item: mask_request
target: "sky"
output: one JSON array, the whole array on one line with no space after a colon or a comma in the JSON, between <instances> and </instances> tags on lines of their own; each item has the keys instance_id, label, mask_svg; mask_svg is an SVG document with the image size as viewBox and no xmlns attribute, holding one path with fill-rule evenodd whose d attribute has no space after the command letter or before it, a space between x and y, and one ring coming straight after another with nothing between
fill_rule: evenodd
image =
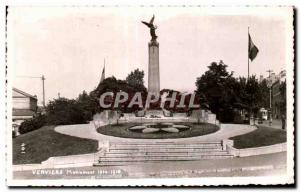
<instances>
[{"instance_id":1,"label":"sky","mask_svg":"<svg viewBox=\"0 0 300 192\"><path fill-rule=\"evenodd\" d=\"M84 90L88 92L94 89L99 83L105 58L106 77L113 76L119 79L125 79L130 72L137 68L145 71L145 83L147 87L148 71L148 43L151 39L148 28L140 21L149 21L155 13L155 25L159 26L156 31L159 43L160 85L161 89L166 88L182 91L195 91L195 82L207 69L211 62L218 62L222 60L228 67L228 71L234 71L234 77L247 76L248 27L253 41L259 50L257 57L250 64L250 75L268 75L267 70L272 69L276 74L286 68L289 42L287 34L292 32L292 8L246 8L170 7L18 7L9 7L8 12L7 37L7 62L9 75L12 82L12 86L38 97L38 105L42 104L42 81L38 78L29 78L24 76L36 77L45 76L45 84L46 102L58 97L75 98Z\"/></svg>"}]
</instances>

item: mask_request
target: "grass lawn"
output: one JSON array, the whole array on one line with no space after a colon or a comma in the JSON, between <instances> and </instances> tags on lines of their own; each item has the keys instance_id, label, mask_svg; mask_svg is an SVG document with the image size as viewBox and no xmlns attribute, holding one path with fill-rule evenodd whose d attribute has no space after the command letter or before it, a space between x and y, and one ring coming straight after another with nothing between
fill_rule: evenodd
<instances>
[{"instance_id":1,"label":"grass lawn","mask_svg":"<svg viewBox=\"0 0 300 192\"><path fill-rule=\"evenodd\" d=\"M238 149L256 147L266 146L286 142L286 131L284 130L259 126L255 131L242 135L229 138L229 139L234 140L234 147Z\"/></svg>"},{"instance_id":2,"label":"grass lawn","mask_svg":"<svg viewBox=\"0 0 300 192\"><path fill-rule=\"evenodd\" d=\"M96 152L98 146L98 142L93 140L79 138L65 135L55 132L54 129L55 126L46 126L39 129L19 136L13 139L13 164L23 164L40 163L50 157L55 156L60 156L69 155L82 154ZM25 149L26 153L24 154L21 153L21 146L22 142L26 144Z\"/></svg>"},{"instance_id":3,"label":"grass lawn","mask_svg":"<svg viewBox=\"0 0 300 192\"><path fill-rule=\"evenodd\" d=\"M126 138L149 139L159 139L180 138L184 138L198 136L204 135L208 134L213 133L219 130L219 127L215 125L211 124L203 123L198 124L194 123L175 123L173 124L181 125L185 125L190 127L191 129L176 133L141 133L135 132L128 130L129 128L137 125L141 125L141 123L122 123L122 124L115 125L117 124L112 125L108 125L98 128L97 131L102 134L107 135Z\"/></svg>"}]
</instances>

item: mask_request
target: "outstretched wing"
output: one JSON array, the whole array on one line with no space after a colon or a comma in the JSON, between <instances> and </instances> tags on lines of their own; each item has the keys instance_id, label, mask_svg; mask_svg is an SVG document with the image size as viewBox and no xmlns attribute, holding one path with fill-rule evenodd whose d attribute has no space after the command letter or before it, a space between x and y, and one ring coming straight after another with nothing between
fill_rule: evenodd
<instances>
[{"instance_id":1,"label":"outstretched wing","mask_svg":"<svg viewBox=\"0 0 300 192\"><path fill-rule=\"evenodd\" d=\"M141 22L149 27L150 27L152 26L148 23L144 21L141 21Z\"/></svg>"},{"instance_id":2,"label":"outstretched wing","mask_svg":"<svg viewBox=\"0 0 300 192\"><path fill-rule=\"evenodd\" d=\"M152 25L155 18L154 14L150 21L150 25L151 23Z\"/></svg>"}]
</instances>

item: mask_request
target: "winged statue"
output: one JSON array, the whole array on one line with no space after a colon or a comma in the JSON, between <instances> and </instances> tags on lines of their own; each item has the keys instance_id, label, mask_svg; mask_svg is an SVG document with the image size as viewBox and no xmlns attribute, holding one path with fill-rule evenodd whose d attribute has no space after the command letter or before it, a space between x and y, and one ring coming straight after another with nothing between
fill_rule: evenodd
<instances>
[{"instance_id":1,"label":"winged statue","mask_svg":"<svg viewBox=\"0 0 300 192\"><path fill-rule=\"evenodd\" d=\"M144 21L141 21L142 23L146 25L146 26L150 28L150 34L152 38L151 41L155 41L156 40L158 36L157 37L155 31L157 28L157 26L153 24L155 18L154 14L149 23Z\"/></svg>"}]
</instances>

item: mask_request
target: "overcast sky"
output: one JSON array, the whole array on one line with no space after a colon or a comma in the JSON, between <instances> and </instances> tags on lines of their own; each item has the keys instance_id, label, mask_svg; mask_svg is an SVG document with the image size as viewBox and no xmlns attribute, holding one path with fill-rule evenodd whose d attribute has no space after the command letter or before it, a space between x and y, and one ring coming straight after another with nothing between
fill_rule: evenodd
<instances>
[{"instance_id":1,"label":"overcast sky","mask_svg":"<svg viewBox=\"0 0 300 192\"><path fill-rule=\"evenodd\" d=\"M98 85L105 57L106 59L106 77L113 75L120 79L124 79L130 71L139 68L145 71L145 83L147 87L148 57L148 43L150 39L149 29L139 21L143 20L149 21L154 13L156 17L154 22L158 27L157 31L159 46L161 88L168 88L183 91L191 91L195 89L195 80L207 70L207 66L212 62L221 60L228 65L228 71L234 71L234 76L247 76L248 25L254 44L260 49L255 61L250 62L250 74L267 76L266 70L271 69L278 74L286 66L287 44L287 33L291 31L292 9L286 8L196 8L126 8L88 7L84 8L74 7L10 7L8 17L8 61L9 71L13 78L13 86L31 94L37 94L40 105L42 101L42 87L41 80L32 78L23 78L18 76L37 76L45 75L46 101L56 98L59 92L61 96L75 99L82 90L90 91Z\"/></svg>"}]
</instances>

